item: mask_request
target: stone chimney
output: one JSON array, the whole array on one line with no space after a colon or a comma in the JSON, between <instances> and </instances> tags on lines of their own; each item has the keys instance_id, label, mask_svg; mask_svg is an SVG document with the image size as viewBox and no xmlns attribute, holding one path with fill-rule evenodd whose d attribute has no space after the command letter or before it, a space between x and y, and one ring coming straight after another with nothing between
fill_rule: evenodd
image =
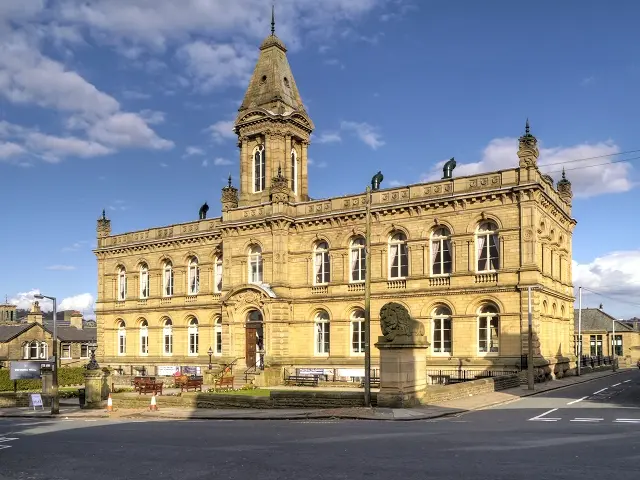
<instances>
[{"instance_id":1,"label":"stone chimney","mask_svg":"<svg viewBox=\"0 0 640 480\"><path fill-rule=\"evenodd\" d=\"M69 319L70 327L74 327L78 329L83 329L83 317L81 313L77 311L72 311L69 317Z\"/></svg>"},{"instance_id":2,"label":"stone chimney","mask_svg":"<svg viewBox=\"0 0 640 480\"><path fill-rule=\"evenodd\" d=\"M37 323L42 324L43 322L43 317L41 309L38 301L35 301L32 306L31 310L28 314L27 317L27 322L30 323Z\"/></svg>"}]
</instances>

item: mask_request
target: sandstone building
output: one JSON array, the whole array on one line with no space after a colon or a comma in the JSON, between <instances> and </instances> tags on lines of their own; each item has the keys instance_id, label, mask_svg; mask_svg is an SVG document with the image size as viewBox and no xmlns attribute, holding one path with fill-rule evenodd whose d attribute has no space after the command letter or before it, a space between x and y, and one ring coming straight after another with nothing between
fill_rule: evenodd
<instances>
[{"instance_id":1,"label":"sandstone building","mask_svg":"<svg viewBox=\"0 0 640 480\"><path fill-rule=\"evenodd\" d=\"M262 43L258 60L235 122L240 158L240 185L222 188L222 217L208 219L202 210L200 220L112 235L110 220L103 214L97 224L98 299L97 310L99 362L128 372L136 368L159 373L180 366L208 366L210 349L216 364L236 362L237 368L252 369L261 364L276 377L295 368L327 369L338 377L358 377L363 375L365 255L372 255L372 344L380 333L379 309L390 300L402 303L414 318L424 322L430 342L428 369L517 369L527 351L527 286L536 286L532 299L536 364L547 364L558 373L567 370L574 355L573 339L572 232L576 223L571 216L572 186L564 177L557 183L539 171L537 142L528 125L518 144L519 167L463 177L446 176L440 181L372 191L371 197L372 225L371 252L365 252L365 192L320 200L310 200L308 189L308 148L314 125L305 109L287 58L285 45L273 32ZM374 368L377 363L377 350L372 346Z\"/></svg>"}]
</instances>

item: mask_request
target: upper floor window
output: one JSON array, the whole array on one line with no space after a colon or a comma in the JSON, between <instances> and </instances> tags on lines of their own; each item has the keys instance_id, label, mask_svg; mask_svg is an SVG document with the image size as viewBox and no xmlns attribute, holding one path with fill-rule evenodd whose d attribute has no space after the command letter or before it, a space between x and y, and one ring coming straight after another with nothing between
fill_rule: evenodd
<instances>
[{"instance_id":1,"label":"upper floor window","mask_svg":"<svg viewBox=\"0 0 640 480\"><path fill-rule=\"evenodd\" d=\"M221 293L223 286L223 258L220 256L215 259L214 268L214 293Z\"/></svg>"},{"instance_id":2,"label":"upper floor window","mask_svg":"<svg viewBox=\"0 0 640 480\"><path fill-rule=\"evenodd\" d=\"M401 232L397 232L389 239L389 278L395 279L402 278L406 278L408 275L408 253L407 238L405 234Z\"/></svg>"},{"instance_id":3,"label":"upper floor window","mask_svg":"<svg viewBox=\"0 0 640 480\"><path fill-rule=\"evenodd\" d=\"M124 267L120 267L118 271L117 284L117 297L118 301L124 301L126 298L127 284L126 271Z\"/></svg>"},{"instance_id":4,"label":"upper floor window","mask_svg":"<svg viewBox=\"0 0 640 480\"><path fill-rule=\"evenodd\" d=\"M330 322L328 313L325 311L321 311L316 314L314 323L315 329L315 354L322 355L330 354Z\"/></svg>"},{"instance_id":5,"label":"upper floor window","mask_svg":"<svg viewBox=\"0 0 640 480\"><path fill-rule=\"evenodd\" d=\"M446 227L442 227L435 230L432 234L431 241L432 275L448 275L452 273L452 260L451 249L450 232Z\"/></svg>"},{"instance_id":6,"label":"upper floor window","mask_svg":"<svg viewBox=\"0 0 640 480\"><path fill-rule=\"evenodd\" d=\"M139 295L141 299L145 299L149 297L149 272L148 267L145 263L140 266L140 290Z\"/></svg>"},{"instance_id":7,"label":"upper floor window","mask_svg":"<svg viewBox=\"0 0 640 480\"><path fill-rule=\"evenodd\" d=\"M148 349L149 345L148 336L148 324L147 320L143 320L140 324L140 355L148 355Z\"/></svg>"},{"instance_id":8,"label":"upper floor window","mask_svg":"<svg viewBox=\"0 0 640 480\"><path fill-rule=\"evenodd\" d=\"M174 287L174 274L171 261L165 261L163 269L163 295L168 297L173 295Z\"/></svg>"},{"instance_id":9,"label":"upper floor window","mask_svg":"<svg viewBox=\"0 0 640 480\"><path fill-rule=\"evenodd\" d=\"M252 245L249 250L249 256L248 260L249 266L249 283L263 283L263 268L262 251L259 245Z\"/></svg>"},{"instance_id":10,"label":"upper floor window","mask_svg":"<svg viewBox=\"0 0 640 480\"><path fill-rule=\"evenodd\" d=\"M498 310L494 305L488 304L481 307L479 311L478 324L478 349L479 353L499 353L499 321Z\"/></svg>"},{"instance_id":11,"label":"upper floor window","mask_svg":"<svg viewBox=\"0 0 640 480\"><path fill-rule=\"evenodd\" d=\"M445 306L437 306L432 313L433 325L433 353L451 353L452 349L452 337L451 312L449 308Z\"/></svg>"},{"instance_id":12,"label":"upper floor window","mask_svg":"<svg viewBox=\"0 0 640 480\"><path fill-rule=\"evenodd\" d=\"M200 278L200 271L198 262L197 258L193 257L189 260L188 271L188 289L189 295L195 295L199 292Z\"/></svg>"},{"instance_id":13,"label":"upper floor window","mask_svg":"<svg viewBox=\"0 0 640 480\"><path fill-rule=\"evenodd\" d=\"M365 317L363 309L357 309L352 312L351 317L351 354L359 354L364 353L365 341Z\"/></svg>"},{"instance_id":14,"label":"upper floor window","mask_svg":"<svg viewBox=\"0 0 640 480\"><path fill-rule=\"evenodd\" d=\"M39 342L35 340L23 344L23 359L48 359L48 346L46 342Z\"/></svg>"},{"instance_id":15,"label":"upper floor window","mask_svg":"<svg viewBox=\"0 0 640 480\"><path fill-rule=\"evenodd\" d=\"M254 189L254 193L260 192L265 189L266 181L266 155L265 146L262 144L255 147L253 157L253 169Z\"/></svg>"},{"instance_id":16,"label":"upper floor window","mask_svg":"<svg viewBox=\"0 0 640 480\"><path fill-rule=\"evenodd\" d=\"M166 355L172 355L173 351L173 334L172 323L171 319L166 318L164 322L163 327L163 353Z\"/></svg>"},{"instance_id":17,"label":"upper floor window","mask_svg":"<svg viewBox=\"0 0 640 480\"><path fill-rule=\"evenodd\" d=\"M351 270L350 278L351 282L360 282L365 281L366 261L365 239L360 236L353 239L350 246L350 272Z\"/></svg>"},{"instance_id":18,"label":"upper floor window","mask_svg":"<svg viewBox=\"0 0 640 480\"><path fill-rule=\"evenodd\" d=\"M117 330L118 340L118 355L122 355L126 354L126 325L123 320L119 320L117 323L118 332Z\"/></svg>"},{"instance_id":19,"label":"upper floor window","mask_svg":"<svg viewBox=\"0 0 640 480\"><path fill-rule=\"evenodd\" d=\"M215 321L214 332L214 338L215 342L214 355L222 355L222 317L217 317Z\"/></svg>"},{"instance_id":20,"label":"upper floor window","mask_svg":"<svg viewBox=\"0 0 640 480\"><path fill-rule=\"evenodd\" d=\"M291 154L291 188L294 194L297 194L298 186L298 177L297 154L295 149L292 149Z\"/></svg>"},{"instance_id":21,"label":"upper floor window","mask_svg":"<svg viewBox=\"0 0 640 480\"><path fill-rule=\"evenodd\" d=\"M189 348L189 355L197 355L199 350L199 339L198 322L196 318L192 318L189 322L188 330Z\"/></svg>"},{"instance_id":22,"label":"upper floor window","mask_svg":"<svg viewBox=\"0 0 640 480\"><path fill-rule=\"evenodd\" d=\"M326 241L322 241L317 243L314 250L314 283L316 285L329 283L330 279L330 268L329 247Z\"/></svg>"},{"instance_id":23,"label":"upper floor window","mask_svg":"<svg viewBox=\"0 0 640 480\"><path fill-rule=\"evenodd\" d=\"M498 228L494 222L490 221L480 223L476 236L477 256L477 271L494 271L499 269L499 251L498 247L499 241L497 232Z\"/></svg>"}]
</instances>

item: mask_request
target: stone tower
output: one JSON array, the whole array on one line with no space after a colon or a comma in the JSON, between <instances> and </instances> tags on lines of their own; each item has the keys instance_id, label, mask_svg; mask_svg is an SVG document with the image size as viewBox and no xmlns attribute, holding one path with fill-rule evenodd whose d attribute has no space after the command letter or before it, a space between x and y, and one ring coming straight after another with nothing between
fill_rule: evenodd
<instances>
[{"instance_id":1,"label":"stone tower","mask_svg":"<svg viewBox=\"0 0 640 480\"><path fill-rule=\"evenodd\" d=\"M572 190L572 186L570 181L566 179L566 175L563 167L561 180L557 184L557 190L560 197L564 199L569 205L571 204L573 195Z\"/></svg>"},{"instance_id":2,"label":"stone tower","mask_svg":"<svg viewBox=\"0 0 640 480\"><path fill-rule=\"evenodd\" d=\"M97 233L98 247L102 246L101 244L103 240L111 234L111 225L110 221L106 216L105 210L103 210L101 217L97 221Z\"/></svg>"},{"instance_id":3,"label":"stone tower","mask_svg":"<svg viewBox=\"0 0 640 480\"><path fill-rule=\"evenodd\" d=\"M284 44L275 34L275 23L273 13L271 34L261 44L259 57L235 122L235 131L238 136L238 145L240 149L240 185L239 206L255 205L270 202L271 184L274 178L286 178L290 192L289 197L294 202L308 200L307 152L310 136L314 128L313 124L305 109L286 56L287 49Z\"/></svg>"},{"instance_id":4,"label":"stone tower","mask_svg":"<svg viewBox=\"0 0 640 480\"><path fill-rule=\"evenodd\" d=\"M525 134L519 138L519 148L517 154L519 158L520 175L522 180L532 180L531 169L537 169L537 162L539 155L539 151L537 145L537 138L530 133L530 126L527 118L525 129Z\"/></svg>"}]
</instances>

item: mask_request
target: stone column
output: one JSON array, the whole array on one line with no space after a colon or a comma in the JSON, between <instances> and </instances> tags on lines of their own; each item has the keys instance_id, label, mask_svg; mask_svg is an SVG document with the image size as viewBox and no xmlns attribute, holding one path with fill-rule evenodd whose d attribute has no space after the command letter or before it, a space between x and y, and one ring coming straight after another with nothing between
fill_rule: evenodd
<instances>
[{"instance_id":1,"label":"stone column","mask_svg":"<svg viewBox=\"0 0 640 480\"><path fill-rule=\"evenodd\" d=\"M48 368L41 368L42 390L42 394L49 397L52 393L53 375L53 371Z\"/></svg>"},{"instance_id":2,"label":"stone column","mask_svg":"<svg viewBox=\"0 0 640 480\"><path fill-rule=\"evenodd\" d=\"M102 397L103 381L105 377L104 373L100 369L96 370L87 370L84 375L85 377L85 394L86 398L85 403L85 408L90 409L97 409L102 408L103 404Z\"/></svg>"},{"instance_id":3,"label":"stone column","mask_svg":"<svg viewBox=\"0 0 640 480\"><path fill-rule=\"evenodd\" d=\"M301 148L302 152L299 164L299 180L298 197L302 200L307 200L308 198L308 156L308 148L309 142L305 141L301 141Z\"/></svg>"}]
</instances>

